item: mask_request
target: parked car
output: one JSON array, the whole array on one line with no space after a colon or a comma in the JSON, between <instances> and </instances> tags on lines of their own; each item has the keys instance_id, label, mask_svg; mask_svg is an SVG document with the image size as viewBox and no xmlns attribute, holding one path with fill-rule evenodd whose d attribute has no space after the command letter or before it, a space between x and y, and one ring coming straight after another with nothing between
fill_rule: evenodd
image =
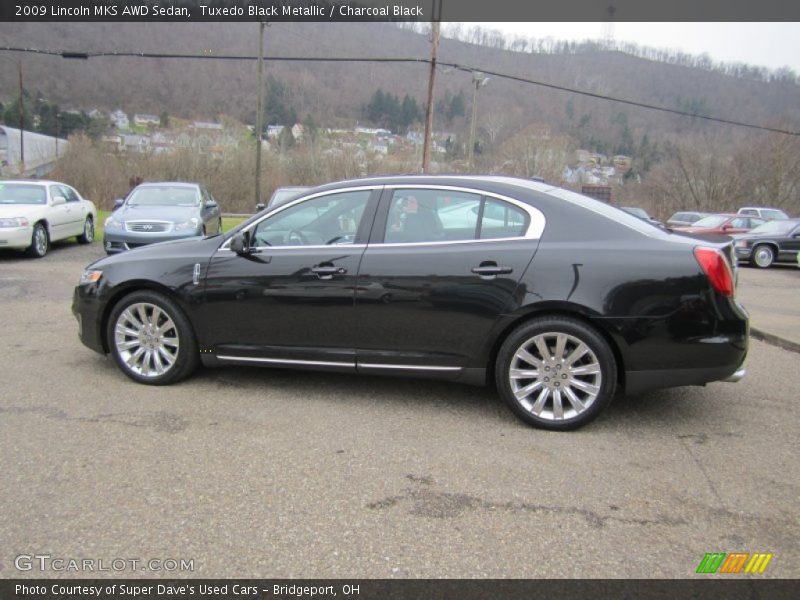
<instances>
[{"instance_id":1,"label":"parked car","mask_svg":"<svg viewBox=\"0 0 800 600\"><path fill-rule=\"evenodd\" d=\"M666 222L667 226L671 228L685 226L690 226L699 220L707 216L710 213L685 211L680 211L673 214Z\"/></svg>"},{"instance_id":2,"label":"parked car","mask_svg":"<svg viewBox=\"0 0 800 600\"><path fill-rule=\"evenodd\" d=\"M749 263L761 268L767 268L776 262L786 262L793 263L800 260L797 255L800 251L800 219L769 221L745 234L734 236L735 240L734 245L737 259L742 262Z\"/></svg>"},{"instance_id":3,"label":"parked car","mask_svg":"<svg viewBox=\"0 0 800 600\"><path fill-rule=\"evenodd\" d=\"M748 231L765 223L765 219L734 214L715 214L703 218L695 222L692 226L684 227L674 227L676 231L702 236L713 235L730 235L748 232Z\"/></svg>"},{"instance_id":4,"label":"parked car","mask_svg":"<svg viewBox=\"0 0 800 600\"><path fill-rule=\"evenodd\" d=\"M650 216L645 210L639 207L619 207L624 211L652 224L660 227L664 225L659 221Z\"/></svg>"},{"instance_id":5,"label":"parked car","mask_svg":"<svg viewBox=\"0 0 800 600\"><path fill-rule=\"evenodd\" d=\"M286 186L282 187L276 188L266 204L260 203L256 205L257 212L265 209L266 208L273 208L286 203L310 189L308 186Z\"/></svg>"},{"instance_id":6,"label":"parked car","mask_svg":"<svg viewBox=\"0 0 800 600\"><path fill-rule=\"evenodd\" d=\"M139 184L124 200L116 200L114 212L105 220L104 237L105 250L109 254L116 253L154 243L222 233L222 219L218 203L203 185L197 183L164 182Z\"/></svg>"},{"instance_id":7,"label":"parked car","mask_svg":"<svg viewBox=\"0 0 800 600\"><path fill-rule=\"evenodd\" d=\"M743 207L738 210L738 214L743 215L757 216L766 220L785 220L790 218L785 212L779 209L759 207Z\"/></svg>"},{"instance_id":8,"label":"parked car","mask_svg":"<svg viewBox=\"0 0 800 600\"><path fill-rule=\"evenodd\" d=\"M199 365L254 365L371 374L429 377L482 385L493 382L510 409L527 424L553 429L571 429L591 421L607 406L619 386L632 394L656 388L741 379L748 342L748 318L735 297L732 242L702 241L660 229L609 205L551 185L508 177L394 176L341 182L314 188L294 201L259 213L222 236L145 247L94 262L86 268L74 293L73 308L83 343L97 352L110 354L122 372L136 382L157 385L173 383L189 375Z\"/></svg>"},{"instance_id":9,"label":"parked car","mask_svg":"<svg viewBox=\"0 0 800 600\"><path fill-rule=\"evenodd\" d=\"M0 248L8 248L26 250L29 256L40 258L45 256L52 242L75 236L79 243L90 244L94 239L97 212L94 203L85 199L71 186L55 181L9 180L0 182Z\"/></svg>"}]
</instances>

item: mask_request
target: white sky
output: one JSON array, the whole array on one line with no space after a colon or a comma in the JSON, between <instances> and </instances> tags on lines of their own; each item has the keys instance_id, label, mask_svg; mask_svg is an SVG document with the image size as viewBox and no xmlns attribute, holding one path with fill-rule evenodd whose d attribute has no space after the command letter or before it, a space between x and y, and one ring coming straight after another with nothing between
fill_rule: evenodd
<instances>
[{"instance_id":1,"label":"white sky","mask_svg":"<svg viewBox=\"0 0 800 600\"><path fill-rule=\"evenodd\" d=\"M800 74L800 23L633 23L615 22L613 26L615 40L632 42L644 46L675 49L692 54L708 54L711 59L718 62L741 62L773 69L787 66ZM571 40L602 39L605 30L603 22L585 23L485 23L477 24L489 29L496 29L525 37ZM467 29L473 24L465 23L463 27Z\"/></svg>"}]
</instances>

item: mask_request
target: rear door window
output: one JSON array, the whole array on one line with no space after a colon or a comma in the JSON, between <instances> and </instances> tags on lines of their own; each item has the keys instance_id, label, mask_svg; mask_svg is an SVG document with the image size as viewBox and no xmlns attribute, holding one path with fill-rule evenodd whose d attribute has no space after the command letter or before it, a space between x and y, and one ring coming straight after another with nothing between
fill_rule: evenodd
<instances>
[{"instance_id":1,"label":"rear door window","mask_svg":"<svg viewBox=\"0 0 800 600\"><path fill-rule=\"evenodd\" d=\"M480 208L482 199L481 195L464 192L441 190L408 189L394 191L390 203L384 242L389 243L416 243L472 240L476 239Z\"/></svg>"}]
</instances>

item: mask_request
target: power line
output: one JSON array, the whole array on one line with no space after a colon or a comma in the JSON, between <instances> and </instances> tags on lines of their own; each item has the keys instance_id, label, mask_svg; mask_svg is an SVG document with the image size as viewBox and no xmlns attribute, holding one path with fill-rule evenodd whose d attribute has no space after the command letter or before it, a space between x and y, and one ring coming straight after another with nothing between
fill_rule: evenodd
<instances>
[{"instance_id":1,"label":"power line","mask_svg":"<svg viewBox=\"0 0 800 600\"><path fill-rule=\"evenodd\" d=\"M740 127L792 136L800 137L800 132L754 124L725 118L699 114L592 92L536 80L488 69L456 63L437 61L437 67L446 67L467 73L479 72L499 78L606 101L616 102L634 107ZM86 52L49 50L2 46L0 51L28 53L60 57L72 59L107 58L140 58L163 59L240 61L258 61L258 56L242 55L219 55L208 53L197 54L175 53L161 53L106 51ZM280 62L312 62L391 63L398 64L405 63L430 64L432 59L426 58L400 57L311 57L264 56L265 60Z\"/></svg>"}]
</instances>

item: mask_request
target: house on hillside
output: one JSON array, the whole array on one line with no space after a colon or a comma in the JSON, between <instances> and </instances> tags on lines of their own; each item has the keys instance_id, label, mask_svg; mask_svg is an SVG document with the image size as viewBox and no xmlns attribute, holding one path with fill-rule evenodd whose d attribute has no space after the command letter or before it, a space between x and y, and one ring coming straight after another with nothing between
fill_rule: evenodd
<instances>
[{"instance_id":1,"label":"house on hillside","mask_svg":"<svg viewBox=\"0 0 800 600\"><path fill-rule=\"evenodd\" d=\"M110 113L110 117L113 124L117 129L124 130L130 130L130 124L129 119L126 113L119 109L117 109Z\"/></svg>"},{"instance_id":2,"label":"house on hillside","mask_svg":"<svg viewBox=\"0 0 800 600\"><path fill-rule=\"evenodd\" d=\"M160 126L160 119L158 116L150 114L146 114L134 114L134 124L138 126Z\"/></svg>"}]
</instances>

